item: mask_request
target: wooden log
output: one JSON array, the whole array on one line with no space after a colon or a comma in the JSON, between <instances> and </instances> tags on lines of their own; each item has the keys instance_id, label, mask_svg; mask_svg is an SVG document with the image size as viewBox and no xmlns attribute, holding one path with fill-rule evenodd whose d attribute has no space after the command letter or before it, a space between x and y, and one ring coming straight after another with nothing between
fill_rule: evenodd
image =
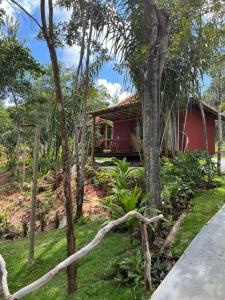
<instances>
[{"instance_id":1,"label":"wooden log","mask_svg":"<svg viewBox=\"0 0 225 300\"><path fill-rule=\"evenodd\" d=\"M88 244L72 255L67 258L62 262L60 263L54 268L43 276L37 280L23 288L11 295L6 288L4 294L5 298L9 300L17 300L22 298L27 295L43 286L53 278L57 274L62 270L88 253L96 247L102 240L106 234L113 228L119 225L124 222L129 218L134 217L143 223L148 224L155 222L163 218L163 215L159 215L154 217L150 219L145 218L145 217L136 211L131 211L122 217L118 219L111 222L101 229L98 232L92 241ZM2 256L0 254L0 266L1 270L5 270L3 274L6 274L5 262ZM4 286L7 287L7 275L4 279ZM148 260L149 263L149 257Z\"/></svg>"},{"instance_id":2,"label":"wooden log","mask_svg":"<svg viewBox=\"0 0 225 300\"><path fill-rule=\"evenodd\" d=\"M149 246L148 235L146 223L142 222L141 221L140 228L142 240L142 247L144 258L144 281L146 290L150 293L152 291L151 272L151 258Z\"/></svg>"},{"instance_id":3,"label":"wooden log","mask_svg":"<svg viewBox=\"0 0 225 300\"><path fill-rule=\"evenodd\" d=\"M174 237L178 231L180 227L181 223L185 217L187 213L187 211L184 211L180 216L179 218L173 226L168 235L161 249L160 250L161 254L162 253L168 248L169 248L172 243L174 239Z\"/></svg>"},{"instance_id":4,"label":"wooden log","mask_svg":"<svg viewBox=\"0 0 225 300\"><path fill-rule=\"evenodd\" d=\"M7 276L8 274L6 268L6 264L2 256L0 254L0 291L2 291L5 299L8 299L10 296L10 294L7 281Z\"/></svg>"}]
</instances>

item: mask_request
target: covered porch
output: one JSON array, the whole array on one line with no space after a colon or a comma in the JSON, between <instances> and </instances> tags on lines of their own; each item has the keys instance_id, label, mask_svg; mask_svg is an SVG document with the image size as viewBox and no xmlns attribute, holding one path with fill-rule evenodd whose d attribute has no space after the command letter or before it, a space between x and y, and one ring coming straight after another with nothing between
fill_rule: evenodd
<instances>
[{"instance_id":1,"label":"covered porch","mask_svg":"<svg viewBox=\"0 0 225 300\"><path fill-rule=\"evenodd\" d=\"M91 158L93 164L96 157L102 157L106 156L111 157L140 157L142 150L143 146L142 139L142 129L141 106L141 102L135 101L131 103L120 104L113 107L97 111L91 112L92 122L92 131L91 154ZM97 121L99 118L106 121L111 122L111 130L108 130L106 126L104 133L99 139L99 134L97 126Z\"/></svg>"}]
</instances>

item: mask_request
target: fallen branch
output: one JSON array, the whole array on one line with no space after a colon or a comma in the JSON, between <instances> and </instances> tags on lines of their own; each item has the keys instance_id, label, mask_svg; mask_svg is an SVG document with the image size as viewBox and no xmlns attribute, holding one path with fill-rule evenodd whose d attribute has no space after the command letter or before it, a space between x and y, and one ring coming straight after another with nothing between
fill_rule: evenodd
<instances>
[{"instance_id":1,"label":"fallen branch","mask_svg":"<svg viewBox=\"0 0 225 300\"><path fill-rule=\"evenodd\" d=\"M134 217L140 221L141 223L148 224L155 222L163 218L163 215L159 215L149 219L146 218L139 213L135 211L131 211L122 217L118 219L111 222L101 229L98 232L92 241L74 254L70 256L60 263L54 268L43 276L37 280L23 288L19 290L12 295L9 292L7 282L7 272L5 266L5 262L2 256L0 254L0 269L2 273L2 281L3 291L5 299L10 300L16 300L20 299L43 286L53 278L57 274L62 270L88 253L96 247L101 241L106 234L114 227L119 225L124 222L129 218ZM149 264L149 257L148 259L147 267ZM146 242L146 238L144 241ZM149 267L148 268L150 271Z\"/></svg>"},{"instance_id":2,"label":"fallen branch","mask_svg":"<svg viewBox=\"0 0 225 300\"><path fill-rule=\"evenodd\" d=\"M8 275L6 268L6 264L2 256L0 254L0 291L2 290L4 296L7 300L10 296L10 293L8 288L7 279L7 273Z\"/></svg>"},{"instance_id":3,"label":"fallen branch","mask_svg":"<svg viewBox=\"0 0 225 300\"><path fill-rule=\"evenodd\" d=\"M179 218L173 226L168 235L161 249L160 250L161 254L162 253L168 248L169 248L173 241L175 236L178 231L180 227L181 223L186 215L187 213L187 211L186 211L182 213Z\"/></svg>"},{"instance_id":4,"label":"fallen branch","mask_svg":"<svg viewBox=\"0 0 225 300\"><path fill-rule=\"evenodd\" d=\"M145 287L148 292L151 292L152 290L151 271L151 257L149 247L148 235L146 223L141 222L140 228L142 239L142 246L144 258L144 281Z\"/></svg>"}]
</instances>

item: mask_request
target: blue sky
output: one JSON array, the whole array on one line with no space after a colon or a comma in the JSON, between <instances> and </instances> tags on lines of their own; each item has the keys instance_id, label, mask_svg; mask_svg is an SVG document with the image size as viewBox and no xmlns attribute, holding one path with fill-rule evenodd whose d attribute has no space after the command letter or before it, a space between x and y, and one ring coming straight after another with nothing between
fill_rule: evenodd
<instances>
[{"instance_id":1,"label":"blue sky","mask_svg":"<svg viewBox=\"0 0 225 300\"><path fill-rule=\"evenodd\" d=\"M30 48L32 53L35 58L43 64L50 63L50 59L47 47L44 41L40 41L35 38L38 28L36 24L28 17L19 10L15 10L8 4L6 0L3 0L2 6L6 10L7 14L12 16L17 19L19 19L21 24L19 34L19 38L22 40L26 39L26 45ZM113 63L108 63L103 66L96 82L106 87L111 96L118 96L120 100L125 98L131 94L132 94L132 87L125 87L123 77L119 74L113 70ZM67 65L76 65L79 55L79 49L76 47L69 48L68 46L63 49L58 49L58 54L59 60L63 61ZM40 0L21 0L20 2L36 19L40 20L39 7ZM60 9L55 9L55 21L64 21L69 19L70 15L67 11ZM210 76L204 76L204 86L202 86L202 92L204 93L208 86L210 82ZM52 1L56 3L56 0Z\"/></svg>"},{"instance_id":2,"label":"blue sky","mask_svg":"<svg viewBox=\"0 0 225 300\"><path fill-rule=\"evenodd\" d=\"M28 17L18 9L14 9L8 4L6 0L3 0L2 5L8 15L20 20L20 28L18 36L22 40L26 40L26 44L31 50L32 54L40 63L45 64L50 63L50 59L46 43L35 38L38 28L36 24ZM104 85L107 89L111 96L118 96L121 100L132 94L124 84L123 77L113 70L113 62L104 65L98 77L97 82L99 84ZM79 49L76 47L66 47L62 49L58 49L58 56L59 60L63 62L69 66L76 65L79 55ZM38 20L40 19L39 8L39 0L20 0L21 4ZM63 21L68 19L70 15L67 11L63 10L55 9L55 21Z\"/></svg>"}]
</instances>

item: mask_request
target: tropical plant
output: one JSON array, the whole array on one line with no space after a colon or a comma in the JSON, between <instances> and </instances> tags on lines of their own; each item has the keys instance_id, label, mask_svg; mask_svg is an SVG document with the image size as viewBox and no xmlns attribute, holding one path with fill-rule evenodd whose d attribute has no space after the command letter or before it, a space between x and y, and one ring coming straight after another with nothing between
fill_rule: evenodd
<instances>
[{"instance_id":1,"label":"tropical plant","mask_svg":"<svg viewBox=\"0 0 225 300\"><path fill-rule=\"evenodd\" d=\"M112 178L112 181L113 185L119 189L128 189L129 187L129 179L132 174L134 174L134 170L137 170L133 168L130 168L130 163L126 161L126 157L122 160L116 159L115 162L115 167L111 169L110 170Z\"/></svg>"}]
</instances>

